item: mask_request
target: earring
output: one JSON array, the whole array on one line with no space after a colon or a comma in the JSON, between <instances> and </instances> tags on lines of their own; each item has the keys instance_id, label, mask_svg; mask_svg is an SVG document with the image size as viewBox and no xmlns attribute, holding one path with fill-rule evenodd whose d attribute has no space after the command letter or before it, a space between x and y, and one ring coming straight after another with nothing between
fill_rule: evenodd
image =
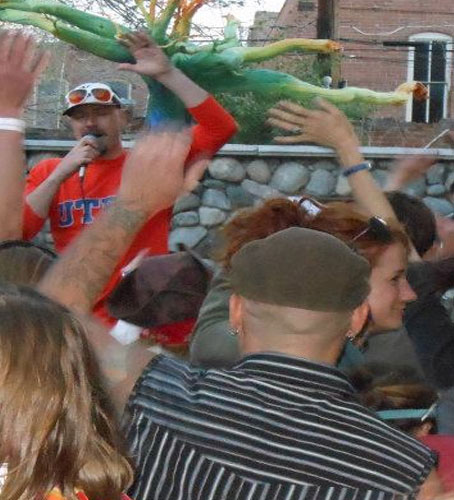
<instances>
[{"instance_id":1,"label":"earring","mask_svg":"<svg viewBox=\"0 0 454 500\"><path fill-rule=\"evenodd\" d=\"M240 333L238 329L233 327L231 328L230 328L228 332L229 332L229 334L235 337L237 337L239 334Z\"/></svg>"},{"instance_id":2,"label":"earring","mask_svg":"<svg viewBox=\"0 0 454 500\"><path fill-rule=\"evenodd\" d=\"M346 334L346 338L351 341L353 341L354 340L356 335L355 335L353 331L349 330Z\"/></svg>"}]
</instances>

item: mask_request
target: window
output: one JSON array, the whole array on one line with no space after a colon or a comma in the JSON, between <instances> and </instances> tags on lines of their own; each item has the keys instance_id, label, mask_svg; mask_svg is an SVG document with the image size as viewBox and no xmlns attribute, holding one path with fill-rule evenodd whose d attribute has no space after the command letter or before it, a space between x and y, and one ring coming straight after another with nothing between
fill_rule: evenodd
<instances>
[{"instance_id":1,"label":"window","mask_svg":"<svg viewBox=\"0 0 454 500\"><path fill-rule=\"evenodd\" d=\"M61 114L63 107L63 98L68 89L68 83L64 80L56 80L51 79L44 80L37 85L34 90L34 102L30 105L31 117L33 126L40 128L53 129L58 129L60 126Z\"/></svg>"},{"instance_id":2,"label":"window","mask_svg":"<svg viewBox=\"0 0 454 500\"><path fill-rule=\"evenodd\" d=\"M298 3L298 11L302 12L313 11L315 10L315 3L314 1L306 0L299 0Z\"/></svg>"},{"instance_id":3,"label":"window","mask_svg":"<svg viewBox=\"0 0 454 500\"><path fill-rule=\"evenodd\" d=\"M408 80L415 80L420 81L428 87L429 93L429 100L422 102L416 101L410 102L407 108L407 121L430 123L437 122L446 117L448 112L448 93L450 86L452 39L447 35L432 33L413 35L409 41L409 53Z\"/></svg>"}]
</instances>

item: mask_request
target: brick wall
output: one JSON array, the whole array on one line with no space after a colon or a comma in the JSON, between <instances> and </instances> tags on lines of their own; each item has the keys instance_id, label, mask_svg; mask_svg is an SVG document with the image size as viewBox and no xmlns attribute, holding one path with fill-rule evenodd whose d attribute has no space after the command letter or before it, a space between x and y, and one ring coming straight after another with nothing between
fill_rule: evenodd
<instances>
[{"instance_id":1,"label":"brick wall","mask_svg":"<svg viewBox=\"0 0 454 500\"><path fill-rule=\"evenodd\" d=\"M348 81L348 85L370 88L376 90L389 91L394 89L400 84L407 80L408 62L408 47L383 47L383 42L406 42L412 35L429 32L446 35L454 38L454 17L453 0L438 0L434 2L423 0L338 0L338 36L344 47L343 58L337 76ZM270 34L270 38L278 38L284 36L316 37L317 0L306 2L299 0L287 0L278 16L273 29ZM405 119L405 108L392 108L388 107L379 111L377 115ZM454 112L451 86L449 93L449 106L448 117L452 117ZM312 7L305 11L300 9L312 3Z\"/></svg>"}]
</instances>

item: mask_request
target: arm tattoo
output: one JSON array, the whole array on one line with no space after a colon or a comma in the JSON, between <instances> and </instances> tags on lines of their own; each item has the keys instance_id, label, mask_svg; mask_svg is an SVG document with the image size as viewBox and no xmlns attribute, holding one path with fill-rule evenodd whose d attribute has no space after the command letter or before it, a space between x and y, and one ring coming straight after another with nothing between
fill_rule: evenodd
<instances>
[{"instance_id":1,"label":"arm tattoo","mask_svg":"<svg viewBox=\"0 0 454 500\"><path fill-rule=\"evenodd\" d=\"M111 217L110 218L113 224L121 227L127 232L133 232L137 230L137 225L143 223L147 219L146 215L143 211L136 209L135 210L125 205L119 201L117 201L110 206L109 209Z\"/></svg>"},{"instance_id":2,"label":"arm tattoo","mask_svg":"<svg viewBox=\"0 0 454 500\"><path fill-rule=\"evenodd\" d=\"M114 204L94 222L92 226L84 230L78 238L60 258L45 277L40 287L43 292L52 296L66 305L71 306L80 312L89 312L93 306L95 301L113 273L120 258L127 250L136 234L147 220L147 214L142 210L123 204L119 201Z\"/></svg>"}]
</instances>

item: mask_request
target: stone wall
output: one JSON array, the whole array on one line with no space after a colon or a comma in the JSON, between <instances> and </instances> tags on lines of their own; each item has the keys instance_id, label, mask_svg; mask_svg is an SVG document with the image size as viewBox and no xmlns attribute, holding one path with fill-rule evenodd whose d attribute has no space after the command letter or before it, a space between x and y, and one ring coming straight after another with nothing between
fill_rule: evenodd
<instances>
[{"instance_id":1,"label":"stone wall","mask_svg":"<svg viewBox=\"0 0 454 500\"><path fill-rule=\"evenodd\" d=\"M179 243L184 243L206 255L216 238L217 231L235 210L256 204L268 197L306 194L324 200L348 197L351 193L346 179L342 176L335 160L323 158L278 158L259 159L226 157L215 159L211 164L208 172L198 189L194 192L180 199L175 206L170 241L170 246L174 251ZM449 198L448 190L454 182L454 161L442 161L434 166L426 177L408 186L406 192L423 199L429 207L444 215L452 214L454 207ZM391 163L391 160L374 160L372 174L379 184L383 186Z\"/></svg>"},{"instance_id":2,"label":"stone wall","mask_svg":"<svg viewBox=\"0 0 454 500\"><path fill-rule=\"evenodd\" d=\"M204 178L195 191L179 199L175 206L169 243L172 250L177 250L179 244L184 244L206 256L209 255L218 237L219 229L235 210L245 207L252 206L269 197L305 194L324 200L350 196L350 190L346 179L340 175L340 170L334 158L318 157L280 157L226 156L220 155L212 161ZM431 208L444 215L454 213L454 207L450 199L449 189L454 182L454 161L449 157L440 160L425 177L407 187L407 192L423 199ZM372 175L382 186L392 161L388 159L371 159L373 166ZM29 166L35 164L37 160L43 158L44 154L35 152L29 155ZM39 237L40 241L47 243L51 240L46 229Z\"/></svg>"}]
</instances>

